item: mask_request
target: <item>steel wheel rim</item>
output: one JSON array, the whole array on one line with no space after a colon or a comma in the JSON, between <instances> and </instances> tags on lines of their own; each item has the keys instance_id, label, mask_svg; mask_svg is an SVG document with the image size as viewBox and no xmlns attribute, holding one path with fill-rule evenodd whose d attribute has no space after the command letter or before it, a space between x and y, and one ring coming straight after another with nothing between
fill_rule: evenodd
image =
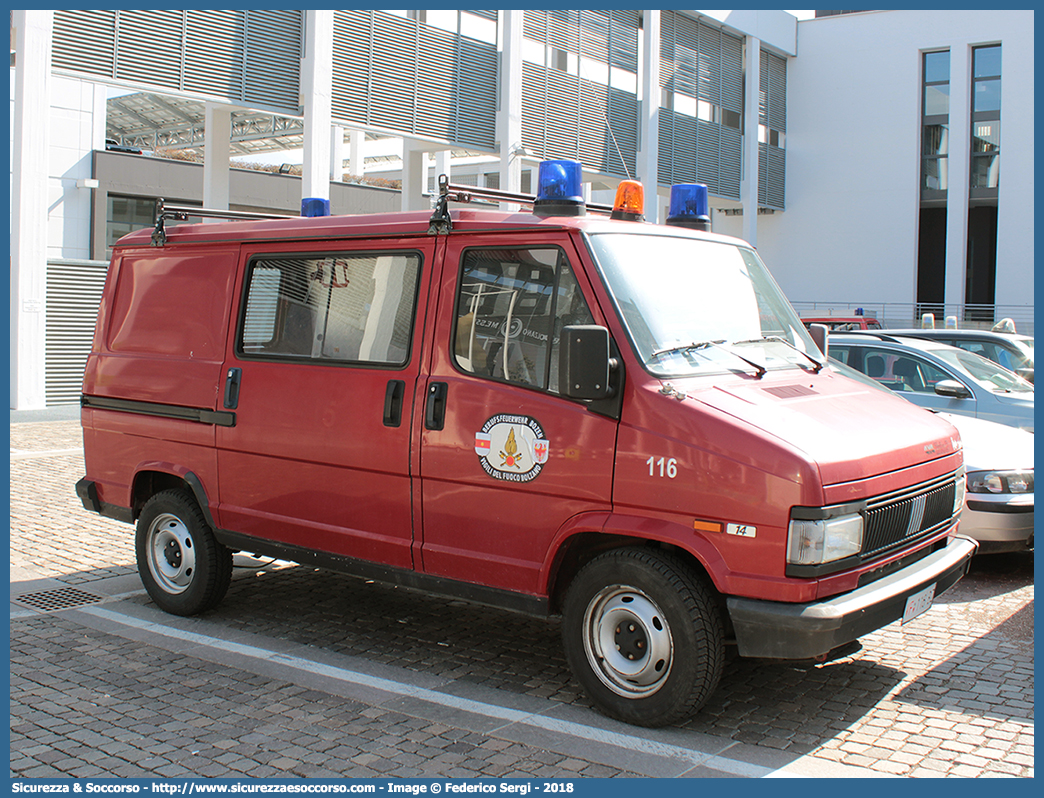
<instances>
[{"instance_id":1,"label":"steel wheel rim","mask_svg":"<svg viewBox=\"0 0 1044 798\"><path fill-rule=\"evenodd\" d=\"M583 645L591 666L604 685L617 694L629 698L647 697L658 691L668 679L673 659L673 641L667 621L659 607L641 590L628 586L617 585L604 588L589 603L583 624Z\"/></svg>"},{"instance_id":2,"label":"steel wheel rim","mask_svg":"<svg viewBox=\"0 0 1044 798\"><path fill-rule=\"evenodd\" d=\"M153 577L164 591L173 594L181 593L188 589L192 582L196 568L196 558L193 540L184 522L176 516L168 513L163 513L153 520L147 533L146 548L148 565Z\"/></svg>"}]
</instances>

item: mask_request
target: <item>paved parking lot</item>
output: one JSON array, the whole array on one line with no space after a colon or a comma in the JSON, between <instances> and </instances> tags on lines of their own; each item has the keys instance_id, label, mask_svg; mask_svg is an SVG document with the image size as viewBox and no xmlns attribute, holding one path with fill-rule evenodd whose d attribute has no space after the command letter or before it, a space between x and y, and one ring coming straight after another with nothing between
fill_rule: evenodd
<instances>
[{"instance_id":1,"label":"paved parking lot","mask_svg":"<svg viewBox=\"0 0 1044 798\"><path fill-rule=\"evenodd\" d=\"M131 527L85 513L72 489L83 470L77 421L11 424L11 776L19 777L92 776L180 777L197 776L491 776L495 777L857 775L941 776L1033 775L1033 554L977 558L972 573L921 618L865 637L860 653L814 668L729 658L720 689L700 715L676 728L650 731L615 723L593 712L570 676L560 649L558 624L455 601L432 599L315 569L238 557L232 586L223 604L201 618L180 619L161 613L148 601L135 575Z\"/></svg>"}]
</instances>

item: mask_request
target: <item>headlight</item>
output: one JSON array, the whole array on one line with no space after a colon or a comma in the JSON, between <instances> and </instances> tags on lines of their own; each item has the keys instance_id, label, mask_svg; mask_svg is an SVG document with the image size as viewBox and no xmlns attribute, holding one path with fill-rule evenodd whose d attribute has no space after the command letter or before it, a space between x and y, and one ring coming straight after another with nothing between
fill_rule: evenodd
<instances>
[{"instance_id":1,"label":"headlight","mask_svg":"<svg viewBox=\"0 0 1044 798\"><path fill-rule=\"evenodd\" d=\"M967 492L984 494L1020 494L1033 493L1033 470L1013 470L1011 471L979 471L967 473Z\"/></svg>"},{"instance_id":2,"label":"headlight","mask_svg":"<svg viewBox=\"0 0 1044 798\"><path fill-rule=\"evenodd\" d=\"M842 559L859 553L862 545L863 529L863 517L857 513L833 518L817 520L790 520L788 532L788 563L796 565L817 565Z\"/></svg>"}]
</instances>

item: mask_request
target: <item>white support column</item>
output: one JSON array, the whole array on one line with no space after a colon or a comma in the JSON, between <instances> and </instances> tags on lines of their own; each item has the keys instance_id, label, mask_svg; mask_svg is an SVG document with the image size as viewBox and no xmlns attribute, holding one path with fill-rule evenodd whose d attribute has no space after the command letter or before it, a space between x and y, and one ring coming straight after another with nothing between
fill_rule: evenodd
<instances>
[{"instance_id":1,"label":"white support column","mask_svg":"<svg viewBox=\"0 0 1044 798\"><path fill-rule=\"evenodd\" d=\"M330 180L336 182L342 182L344 173L344 127L337 125L331 125L330 150Z\"/></svg>"},{"instance_id":2,"label":"white support column","mask_svg":"<svg viewBox=\"0 0 1044 798\"><path fill-rule=\"evenodd\" d=\"M500 153L500 187L504 190L517 193L521 191L521 158L523 153L521 112L522 102L522 42L523 10L502 10L500 14L500 26L502 30L501 76L496 127ZM500 203L503 210L517 210L519 205L511 203Z\"/></svg>"},{"instance_id":3,"label":"white support column","mask_svg":"<svg viewBox=\"0 0 1044 798\"><path fill-rule=\"evenodd\" d=\"M445 174L452 182L451 171L451 151L447 150L442 150L435 154L435 181L436 193L438 189L438 176Z\"/></svg>"},{"instance_id":4,"label":"white support column","mask_svg":"<svg viewBox=\"0 0 1044 798\"><path fill-rule=\"evenodd\" d=\"M641 76L641 113L639 124L640 147L638 153L636 173L637 179L643 183L645 194L645 215L648 222L659 223L660 202L658 196L658 141L660 98L660 10L644 10L643 17Z\"/></svg>"},{"instance_id":5,"label":"white support column","mask_svg":"<svg viewBox=\"0 0 1044 798\"><path fill-rule=\"evenodd\" d=\"M348 168L347 170L349 175L360 178L364 176L365 170L364 153L365 131L360 129L352 129L350 133Z\"/></svg>"},{"instance_id":6,"label":"white support column","mask_svg":"<svg viewBox=\"0 0 1044 798\"><path fill-rule=\"evenodd\" d=\"M749 35L746 40L745 73L744 133L742 155L743 177L741 181L741 201L743 208L742 238L755 247L757 242L758 201L760 168L759 163L760 75L760 40Z\"/></svg>"},{"instance_id":7,"label":"white support column","mask_svg":"<svg viewBox=\"0 0 1044 798\"><path fill-rule=\"evenodd\" d=\"M966 301L966 284L970 187L969 156L971 145L971 51L969 46L954 46L950 54L950 84L947 169L948 177L946 204L946 242L944 298L946 315L961 315L958 310ZM937 319L937 325L941 326L942 319Z\"/></svg>"},{"instance_id":8,"label":"white support column","mask_svg":"<svg viewBox=\"0 0 1044 798\"><path fill-rule=\"evenodd\" d=\"M217 210L227 210L229 206L229 170L231 150L231 107L207 103L205 107L205 126L203 207Z\"/></svg>"},{"instance_id":9,"label":"white support column","mask_svg":"<svg viewBox=\"0 0 1044 798\"><path fill-rule=\"evenodd\" d=\"M302 198L315 198L330 199L330 136L332 97L332 75L334 12L330 10L310 10L306 12L305 55L302 64L301 84L304 103L304 153L302 175Z\"/></svg>"},{"instance_id":10,"label":"white support column","mask_svg":"<svg viewBox=\"0 0 1044 798\"><path fill-rule=\"evenodd\" d=\"M46 405L45 380L46 292L50 119L50 82L53 11L16 10L11 12L15 35L14 105L12 131L13 156L11 174L10 332L11 336L10 400L12 409L40 409Z\"/></svg>"},{"instance_id":11,"label":"white support column","mask_svg":"<svg viewBox=\"0 0 1044 798\"><path fill-rule=\"evenodd\" d=\"M426 189L426 153L422 144L403 140L401 207L402 211L428 210L430 206L430 202L423 194Z\"/></svg>"}]
</instances>

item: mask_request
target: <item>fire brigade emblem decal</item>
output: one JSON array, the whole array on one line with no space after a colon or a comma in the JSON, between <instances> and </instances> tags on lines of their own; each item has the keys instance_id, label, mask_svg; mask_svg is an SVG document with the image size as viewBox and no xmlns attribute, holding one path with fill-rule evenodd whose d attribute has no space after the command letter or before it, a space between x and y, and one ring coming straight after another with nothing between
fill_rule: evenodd
<instances>
[{"instance_id":1,"label":"fire brigade emblem decal","mask_svg":"<svg viewBox=\"0 0 1044 798\"><path fill-rule=\"evenodd\" d=\"M523 483L531 481L539 475L549 457L549 444L539 423L532 417L506 414L498 414L488 419L480 431L475 433L475 452L484 471L494 479Z\"/></svg>"}]
</instances>

